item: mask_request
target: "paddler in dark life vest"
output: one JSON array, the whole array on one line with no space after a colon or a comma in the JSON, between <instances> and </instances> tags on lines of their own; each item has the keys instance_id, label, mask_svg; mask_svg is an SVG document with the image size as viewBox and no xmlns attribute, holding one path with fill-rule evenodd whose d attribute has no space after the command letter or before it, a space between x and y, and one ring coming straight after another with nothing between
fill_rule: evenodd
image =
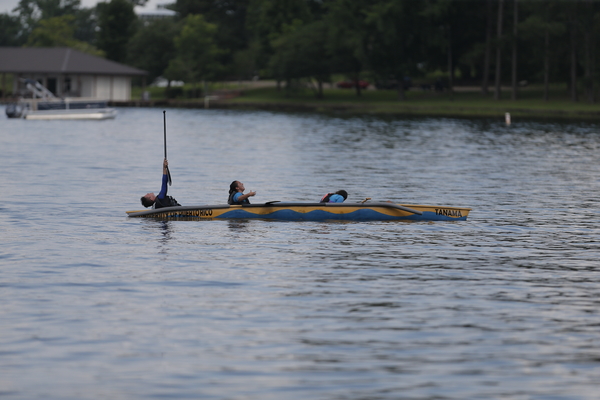
<instances>
[{"instance_id":1,"label":"paddler in dark life vest","mask_svg":"<svg viewBox=\"0 0 600 400\"><path fill-rule=\"evenodd\" d=\"M229 191L228 204L233 205L250 204L248 198L256 195L256 191L251 191L247 194L243 194L245 188L243 183L236 180L231 183Z\"/></svg>"},{"instance_id":2,"label":"paddler in dark life vest","mask_svg":"<svg viewBox=\"0 0 600 400\"><path fill-rule=\"evenodd\" d=\"M346 191L344 190L340 190L334 193L329 193L324 196L323 197L320 202L321 203L342 203L347 199L348 195Z\"/></svg>"},{"instance_id":3,"label":"paddler in dark life vest","mask_svg":"<svg viewBox=\"0 0 600 400\"><path fill-rule=\"evenodd\" d=\"M166 158L163 163L163 168L162 183L161 190L157 196L153 193L148 193L141 197L141 202L144 207L148 207L153 206L154 209L166 207L179 206L181 205L172 197L167 195L167 193L168 171L167 173L168 162Z\"/></svg>"}]
</instances>

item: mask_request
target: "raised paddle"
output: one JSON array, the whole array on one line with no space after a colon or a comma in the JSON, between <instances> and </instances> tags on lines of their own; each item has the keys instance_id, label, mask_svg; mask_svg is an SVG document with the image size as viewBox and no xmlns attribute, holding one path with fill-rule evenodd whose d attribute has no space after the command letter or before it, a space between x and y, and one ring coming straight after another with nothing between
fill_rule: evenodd
<instances>
[{"instance_id":1,"label":"raised paddle","mask_svg":"<svg viewBox=\"0 0 600 400\"><path fill-rule=\"evenodd\" d=\"M164 155L165 161L167 158L167 151L166 132L166 110L163 110L164 128ZM167 171L168 179L168 183L171 187L172 184L172 181L170 173L168 166L166 167Z\"/></svg>"}]
</instances>

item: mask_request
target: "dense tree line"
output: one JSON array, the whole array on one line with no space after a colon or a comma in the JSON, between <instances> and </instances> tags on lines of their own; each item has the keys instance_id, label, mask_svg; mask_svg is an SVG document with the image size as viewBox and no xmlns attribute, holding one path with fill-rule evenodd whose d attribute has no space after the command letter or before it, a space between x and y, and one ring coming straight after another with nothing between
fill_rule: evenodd
<instances>
[{"instance_id":1,"label":"dense tree line","mask_svg":"<svg viewBox=\"0 0 600 400\"><path fill-rule=\"evenodd\" d=\"M443 86L451 92L456 84L479 85L483 94L493 94L498 100L503 86L510 85L512 97L517 99L519 86L526 82L544 84L544 98L548 100L550 83L566 83L572 100L595 101L598 90L599 71L596 50L600 32L600 0L194 0L177 0L167 7L176 12L176 17L150 21L137 19L132 7L146 0L112 0L100 3L93 9L82 8L79 0L22 0L12 14L0 14L0 46L69 46L147 70L151 80L158 76L195 83L218 80L247 79L257 76L278 80L282 87L290 89L300 85L312 87L317 97L323 97L323 84L331 81L333 75L342 75L355 84L357 95L361 93L360 79L369 79L397 88L399 99L404 99L408 76L415 81L436 74L444 77Z\"/></svg>"}]
</instances>

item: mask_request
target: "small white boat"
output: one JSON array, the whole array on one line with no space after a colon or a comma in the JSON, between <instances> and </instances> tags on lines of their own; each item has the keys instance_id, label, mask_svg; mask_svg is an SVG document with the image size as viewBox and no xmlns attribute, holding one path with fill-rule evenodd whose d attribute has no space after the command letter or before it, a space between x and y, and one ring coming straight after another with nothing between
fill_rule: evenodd
<instances>
[{"instance_id":1,"label":"small white boat","mask_svg":"<svg viewBox=\"0 0 600 400\"><path fill-rule=\"evenodd\" d=\"M31 80L24 80L28 89L32 92L32 98L23 98L19 99L18 103L9 104L6 108L6 113L9 118L20 118L34 120L38 120L93 119L98 120L115 118L117 114L116 109L108 107L108 101L92 98L58 98L51 92L38 82Z\"/></svg>"}]
</instances>

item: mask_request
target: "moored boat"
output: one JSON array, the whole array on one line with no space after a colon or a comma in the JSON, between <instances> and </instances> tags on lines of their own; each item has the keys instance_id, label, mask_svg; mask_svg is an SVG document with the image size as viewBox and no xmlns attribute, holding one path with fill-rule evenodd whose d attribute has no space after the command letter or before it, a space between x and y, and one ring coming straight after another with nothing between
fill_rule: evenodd
<instances>
[{"instance_id":1,"label":"moored boat","mask_svg":"<svg viewBox=\"0 0 600 400\"><path fill-rule=\"evenodd\" d=\"M264 204L183 206L144 210L130 211L126 212L129 217L180 220L242 219L257 219L295 221L326 221L331 220L354 221L465 221L471 209L464 207L458 207L423 205L408 205L389 202L335 203L303 203L269 202Z\"/></svg>"},{"instance_id":2,"label":"moored boat","mask_svg":"<svg viewBox=\"0 0 600 400\"><path fill-rule=\"evenodd\" d=\"M26 86L32 94L32 98L22 98L16 103L8 104L5 111L8 118L20 118L33 120L78 119L94 119L98 120L115 118L117 114L117 110L108 106L108 101L94 98L59 98L39 83L39 82L31 80L25 80Z\"/></svg>"}]
</instances>

